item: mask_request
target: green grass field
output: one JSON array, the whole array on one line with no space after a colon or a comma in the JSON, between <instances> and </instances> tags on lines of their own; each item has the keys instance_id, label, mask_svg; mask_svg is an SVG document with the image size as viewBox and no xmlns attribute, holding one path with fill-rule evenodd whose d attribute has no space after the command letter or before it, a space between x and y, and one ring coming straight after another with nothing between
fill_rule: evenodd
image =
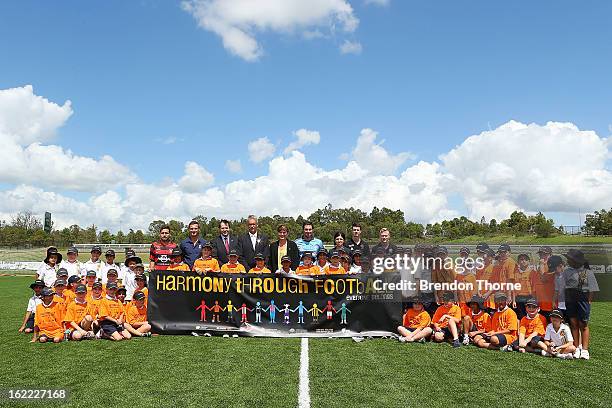
<instances>
[{"instance_id":1,"label":"green grass field","mask_svg":"<svg viewBox=\"0 0 612 408\"><path fill-rule=\"evenodd\" d=\"M30 344L30 335L17 333L30 292L28 287L31 277L0 277L0 351L3 358L3 368L0 372L0 388L66 388L72 392L68 403L45 403L46 406L86 407L134 406L159 407L175 406L248 407L296 407L298 402L300 339L212 338L181 336L161 336L115 343L101 340L78 343L46 344ZM447 344L404 344L391 340L371 340L357 343L344 339L309 339L311 407L429 406L505 406L610 407L612 360L612 304L598 303L593 307L591 361L566 361L536 356L478 350L471 346L454 350ZM0 406L12 406L6 401L0 401Z\"/></svg>"}]
</instances>

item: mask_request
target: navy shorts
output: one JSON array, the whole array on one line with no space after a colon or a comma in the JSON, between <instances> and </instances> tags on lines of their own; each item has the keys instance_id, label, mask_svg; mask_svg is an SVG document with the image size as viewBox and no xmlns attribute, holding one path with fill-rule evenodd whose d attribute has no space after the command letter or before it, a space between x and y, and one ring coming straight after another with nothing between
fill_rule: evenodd
<instances>
[{"instance_id":1,"label":"navy shorts","mask_svg":"<svg viewBox=\"0 0 612 408\"><path fill-rule=\"evenodd\" d=\"M30 329L34 329L34 321L35 315L36 314L32 313L28 320L26 322L25 328Z\"/></svg>"},{"instance_id":2,"label":"navy shorts","mask_svg":"<svg viewBox=\"0 0 612 408\"><path fill-rule=\"evenodd\" d=\"M484 336L483 336L486 341L490 343L491 343L491 341L492 337L496 337L499 341L498 347L502 347L507 345L507 341L505 335L501 334L497 334L490 337Z\"/></svg>"},{"instance_id":3,"label":"navy shorts","mask_svg":"<svg viewBox=\"0 0 612 408\"><path fill-rule=\"evenodd\" d=\"M588 322L590 318L591 304L586 301L581 301L573 302L575 301L567 302L566 300L566 313L568 318L576 318L581 321Z\"/></svg>"},{"instance_id":4,"label":"navy shorts","mask_svg":"<svg viewBox=\"0 0 612 408\"><path fill-rule=\"evenodd\" d=\"M116 324L106 320L101 322L101 330L106 334L110 336L114 333L119 331L119 326Z\"/></svg>"}]
</instances>

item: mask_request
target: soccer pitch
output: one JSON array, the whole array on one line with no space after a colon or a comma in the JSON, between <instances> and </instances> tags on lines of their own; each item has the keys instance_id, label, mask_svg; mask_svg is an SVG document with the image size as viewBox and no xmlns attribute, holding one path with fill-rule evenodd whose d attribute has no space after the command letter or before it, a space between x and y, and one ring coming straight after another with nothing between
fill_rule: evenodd
<instances>
[{"instance_id":1,"label":"soccer pitch","mask_svg":"<svg viewBox=\"0 0 612 408\"><path fill-rule=\"evenodd\" d=\"M3 368L0 372L0 389L67 389L71 393L67 401L44 402L46 406L85 407L108 407L112 406L177 407L296 407L299 397L301 341L297 339L195 337L187 336L158 336L115 343L101 340L57 344L30 344L31 335L18 333L30 292L31 276L0 277L0 348L3 358ZM388 406L393 407L424 406L528 406L583 407L610 406L612 361L610 350L612 346L612 304L597 303L593 308L591 327L591 361L567 361L536 356L478 350L472 346L453 350L449 344L402 344L393 340L369 340L358 343L344 339L308 339L308 376L310 407ZM0 406L27 406L24 402L14 403L0 399Z\"/></svg>"}]
</instances>

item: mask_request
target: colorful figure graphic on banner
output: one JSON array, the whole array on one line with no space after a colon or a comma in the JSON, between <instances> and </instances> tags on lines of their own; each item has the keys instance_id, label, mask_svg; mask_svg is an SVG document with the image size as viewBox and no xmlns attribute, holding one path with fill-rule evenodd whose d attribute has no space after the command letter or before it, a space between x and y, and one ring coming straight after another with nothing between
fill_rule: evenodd
<instances>
[{"instance_id":1,"label":"colorful figure graphic on banner","mask_svg":"<svg viewBox=\"0 0 612 408\"><path fill-rule=\"evenodd\" d=\"M262 309L260 301L257 301L255 307L255 323L261 323L261 317Z\"/></svg>"},{"instance_id":2,"label":"colorful figure graphic on banner","mask_svg":"<svg viewBox=\"0 0 612 408\"><path fill-rule=\"evenodd\" d=\"M206 320L206 311L212 309L205 305L205 300L202 300L201 303L195 310L201 310L200 315L200 321L205 322Z\"/></svg>"},{"instance_id":3,"label":"colorful figure graphic on banner","mask_svg":"<svg viewBox=\"0 0 612 408\"><path fill-rule=\"evenodd\" d=\"M228 300L228 303L226 307L227 311L227 322L233 321L233 312L235 308L235 306L233 305L231 300Z\"/></svg>"},{"instance_id":4,"label":"colorful figure graphic on banner","mask_svg":"<svg viewBox=\"0 0 612 408\"><path fill-rule=\"evenodd\" d=\"M304 305L303 307L303 303L300 299L299 304L296 308L291 311L294 312L298 311L298 323L300 324L304 324L304 311L308 312L308 310Z\"/></svg>"},{"instance_id":5,"label":"colorful figure graphic on banner","mask_svg":"<svg viewBox=\"0 0 612 408\"><path fill-rule=\"evenodd\" d=\"M215 304L209 309L213 312L212 319L213 324L216 321L218 324L220 321L220 313L221 311L225 311L225 308L221 307L218 302L219 301L215 300Z\"/></svg>"},{"instance_id":6,"label":"colorful figure graphic on banner","mask_svg":"<svg viewBox=\"0 0 612 408\"><path fill-rule=\"evenodd\" d=\"M312 314L313 322L318 322L319 318L319 314L323 312L323 310L319 309L316 303L314 303L311 309L308 309L307 312Z\"/></svg>"},{"instance_id":7,"label":"colorful figure graphic on banner","mask_svg":"<svg viewBox=\"0 0 612 408\"><path fill-rule=\"evenodd\" d=\"M337 313L337 312L333 306L331 301L328 301L327 304L322 311L322 312L325 311L326 313L326 319L328 320L332 320L333 318L333 313Z\"/></svg>"},{"instance_id":8,"label":"colorful figure graphic on banner","mask_svg":"<svg viewBox=\"0 0 612 408\"><path fill-rule=\"evenodd\" d=\"M241 323L248 323L247 312L247 311L251 311L252 313L253 309L252 308L248 308L244 302L239 309L241 312Z\"/></svg>"},{"instance_id":9,"label":"colorful figure graphic on banner","mask_svg":"<svg viewBox=\"0 0 612 408\"><path fill-rule=\"evenodd\" d=\"M347 324L347 312L350 313L352 312L346 307L346 303L342 303L341 308L336 312L341 314L341 324Z\"/></svg>"},{"instance_id":10,"label":"colorful figure graphic on banner","mask_svg":"<svg viewBox=\"0 0 612 408\"><path fill-rule=\"evenodd\" d=\"M272 300L271 299L270 304L264 311L268 312L269 310L270 323L276 323L275 319L276 315L276 313L279 309L278 308L274 303L274 300Z\"/></svg>"},{"instance_id":11,"label":"colorful figure graphic on banner","mask_svg":"<svg viewBox=\"0 0 612 408\"><path fill-rule=\"evenodd\" d=\"M288 307L291 305L287 304L283 304L284 308L282 310L284 313L284 323L286 324L290 324L290 315L291 309Z\"/></svg>"}]
</instances>

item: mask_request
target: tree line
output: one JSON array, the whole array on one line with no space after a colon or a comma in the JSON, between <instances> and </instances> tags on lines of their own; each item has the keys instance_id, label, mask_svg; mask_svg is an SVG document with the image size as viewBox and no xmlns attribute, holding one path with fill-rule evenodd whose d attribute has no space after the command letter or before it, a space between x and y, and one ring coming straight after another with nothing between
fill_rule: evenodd
<instances>
[{"instance_id":1,"label":"tree line","mask_svg":"<svg viewBox=\"0 0 612 408\"><path fill-rule=\"evenodd\" d=\"M513 212L509 218L499 221L492 219L487 222L483 218L478 223L463 216L427 225L406 221L404 211L374 207L370 213L354 208L335 209L329 204L323 208L315 211L307 217L263 216L258 218L259 230L274 239L277 235L278 224L285 224L289 230L290 238L300 237L303 221L308 220L312 222L317 236L327 243L332 243L334 234L338 231L344 232L349 238L352 224L356 222L362 226L362 235L366 241L378 241L378 231L385 226L391 231L393 241L399 243L410 243L425 239L432 240L450 240L477 235L485 237L506 234L518 236L533 235L541 238L564 233L563 226L555 227L553 220L546 218L541 212L534 215L528 215L520 211ZM52 229L51 233L44 232L41 220L29 211L19 213L8 220L0 220L0 246L22 247L54 245L60 247L66 247L75 243L145 243L157 240L161 225L167 224L175 241L183 240L188 234L187 224L191 220L153 220L145 231L141 230L118 231L113 233L106 229L101 230L95 225L84 227L74 225L60 229ZM612 209L597 211L587 215L583 232L592 235L612 235ZM220 219L199 215L193 218L200 223L201 235L206 239L211 239L218 234L218 226ZM246 232L246 216L238 220L230 220L232 233L238 235Z\"/></svg>"}]
</instances>

